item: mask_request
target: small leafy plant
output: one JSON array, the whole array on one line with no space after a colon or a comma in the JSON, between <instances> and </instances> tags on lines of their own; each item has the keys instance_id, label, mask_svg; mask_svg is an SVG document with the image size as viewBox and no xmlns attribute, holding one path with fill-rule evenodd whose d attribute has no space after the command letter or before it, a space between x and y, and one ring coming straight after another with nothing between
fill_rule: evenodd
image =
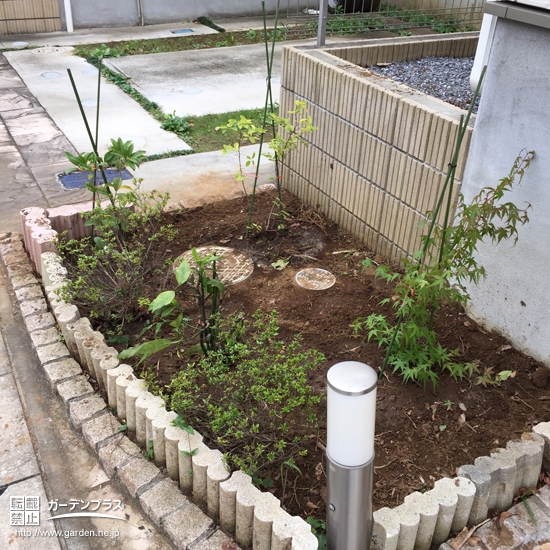
<instances>
[{"instance_id":1,"label":"small leafy plant","mask_svg":"<svg viewBox=\"0 0 550 550\"><path fill-rule=\"evenodd\" d=\"M307 147L308 143L305 136L314 132L317 128L313 126L311 117L308 113L307 105L305 100L296 100L295 109L287 111L287 117L280 116L274 112L269 113L269 124L272 124L274 137L269 142L269 151L262 153L262 156L274 162L276 169L276 183L278 191L278 198L275 205L278 209L278 219L277 230L283 231L285 219L289 216L285 211L281 195L281 181L280 170L286 158L290 152L297 149L300 144ZM255 174L245 172L245 168L249 168L259 163L261 157L257 158L255 153L246 157L243 163L241 149L243 143L254 143L261 139L266 130L253 124L251 120L242 116L238 119L230 119L226 125L219 127L222 132L236 134L236 141L231 145L224 145L223 154L236 153L239 160L239 170L235 176L237 180L242 182L245 194L247 194L244 184L246 177L257 178L259 173L257 168ZM253 228L251 219L253 207L254 192L250 201L249 217L247 224L247 236L249 230ZM264 229L268 230L269 220Z\"/></svg>"},{"instance_id":2,"label":"small leafy plant","mask_svg":"<svg viewBox=\"0 0 550 550\"><path fill-rule=\"evenodd\" d=\"M171 409L177 412L187 425L191 425L223 452L231 468L240 468L261 481L265 467L273 463L279 464L283 470L297 468L295 460L304 453L302 441L317 430L314 406L321 401L322 396L314 395L307 379L307 373L323 362L323 355L316 351L302 349L299 335L287 344L278 337L277 312L268 314L256 313L250 322L241 314L234 314L219 327L219 348L195 362L182 367L163 392Z\"/></svg>"},{"instance_id":3,"label":"small leafy plant","mask_svg":"<svg viewBox=\"0 0 550 550\"><path fill-rule=\"evenodd\" d=\"M188 121L184 118L176 115L174 110L173 113L164 115L164 120L162 121L161 128L165 130L170 131L176 134L181 139L185 140L189 140L190 138L189 132L191 127Z\"/></svg>"},{"instance_id":4,"label":"small leafy plant","mask_svg":"<svg viewBox=\"0 0 550 550\"><path fill-rule=\"evenodd\" d=\"M112 202L103 203L98 202L94 210L83 215L94 230L93 236L77 240L66 241L61 238L57 245L69 273L69 279L61 295L89 311L90 317L105 325L111 333L119 335L122 327L139 313L141 309L139 300L148 293L148 281L154 276L165 271L167 259L166 246L159 246L159 242L170 243L177 232L169 225L163 225L161 215L169 196L156 193L142 193L139 186L140 182L135 180L131 185L121 185L121 180L115 179L112 184L108 184L112 194Z\"/></svg>"},{"instance_id":5,"label":"small leafy plant","mask_svg":"<svg viewBox=\"0 0 550 550\"><path fill-rule=\"evenodd\" d=\"M489 239L496 244L508 239L517 240L517 227L527 223L529 204L522 209L510 202L503 202L504 195L511 190L516 178L521 179L533 156L534 152L524 152L515 161L509 174L495 187L484 187L468 206L460 195L455 225L442 227L436 224L437 213L428 213L428 219L431 223L430 231L423 237L423 249L416 254L414 259L406 263L404 273L392 273L387 266L378 266L374 275L390 283L396 283L393 297L383 300L381 304L392 304L397 320L394 325L385 315L375 314L355 321L354 328L356 333L365 331L368 341L372 339L388 349L383 368L388 364L407 381L417 381L425 385L430 381L435 387L438 377L436 368L446 371L457 380L478 371L477 363L463 363L456 361L460 351L447 349L440 344L433 326L434 312L444 304L454 304L463 305L469 298L466 283L476 283L485 276L485 269L476 262L475 251L482 240ZM500 383L512 374L501 372L494 378L487 372L479 378L481 384ZM363 262L364 268L373 268L372 260L368 259Z\"/></svg>"},{"instance_id":6,"label":"small leafy plant","mask_svg":"<svg viewBox=\"0 0 550 550\"><path fill-rule=\"evenodd\" d=\"M192 256L196 267L192 267L186 259L180 260L175 271L176 281L179 287L186 285L190 287L197 304L199 313L198 330L191 324L191 318L187 317L183 306L176 298L176 291L172 290L163 291L150 303L146 300L141 300L142 305L148 303L148 310L152 315L152 321L146 324L138 339L148 331L153 330L155 338L123 350L118 356L122 359L139 356L138 365L152 355L174 345L178 346L178 354L185 355L196 353L201 353L205 355L217 349L217 327L219 319L219 306L224 287L222 282L217 279L216 268L216 263L221 257L210 254L202 259L193 247ZM169 328L170 338L156 338L163 327ZM199 335L199 344L188 347Z\"/></svg>"},{"instance_id":7,"label":"small leafy plant","mask_svg":"<svg viewBox=\"0 0 550 550\"><path fill-rule=\"evenodd\" d=\"M318 550L326 550L327 545L326 534L326 522L323 520L314 518L310 516L306 518L306 522L311 526L312 533L317 537L318 543Z\"/></svg>"}]
</instances>

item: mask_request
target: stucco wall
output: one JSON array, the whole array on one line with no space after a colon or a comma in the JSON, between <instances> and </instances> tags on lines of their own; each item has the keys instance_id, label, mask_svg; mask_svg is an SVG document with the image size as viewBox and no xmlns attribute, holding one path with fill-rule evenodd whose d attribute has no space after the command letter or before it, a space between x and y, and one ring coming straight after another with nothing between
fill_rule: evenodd
<instances>
[{"instance_id":1,"label":"stucco wall","mask_svg":"<svg viewBox=\"0 0 550 550\"><path fill-rule=\"evenodd\" d=\"M211 18L222 18L252 15L261 15L262 11L261 0L118 0L114 2L107 0L96 0L92 2L85 0L71 0L75 28L106 27L136 25L140 23L139 13L140 5L143 13L144 25L171 22L179 22L191 20L204 16ZM277 5L277 0L266 0L265 4L267 13L274 13ZM307 0L292 0L292 6L307 7ZM286 0L282 0L280 9L286 13L287 4Z\"/></svg>"},{"instance_id":2,"label":"stucco wall","mask_svg":"<svg viewBox=\"0 0 550 550\"><path fill-rule=\"evenodd\" d=\"M493 185L509 172L515 158L523 148L535 149L536 155L520 186L516 188L510 198L517 206L531 203L530 223L519 230L519 240L515 248L506 242L496 246L487 243L479 247L478 259L487 270L487 280L470 290L472 298L470 312L489 326L504 334L519 348L550 365L550 294L548 287L550 271L550 112L548 105L550 90L550 30L511 21L498 19L478 116L476 122L463 181L462 191L468 201L484 186Z\"/></svg>"},{"instance_id":3,"label":"stucco wall","mask_svg":"<svg viewBox=\"0 0 550 550\"><path fill-rule=\"evenodd\" d=\"M117 0L114 2L111 0L95 0L92 3L87 0L71 0L73 23L75 29L82 28L87 28L123 26L132 26L137 25L139 21L136 0ZM64 18L64 9L61 10Z\"/></svg>"}]
</instances>

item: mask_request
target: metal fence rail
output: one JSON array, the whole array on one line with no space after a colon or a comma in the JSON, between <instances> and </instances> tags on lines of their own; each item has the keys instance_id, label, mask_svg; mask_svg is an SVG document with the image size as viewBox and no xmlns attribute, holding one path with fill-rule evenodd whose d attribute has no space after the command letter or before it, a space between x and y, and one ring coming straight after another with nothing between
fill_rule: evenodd
<instances>
[{"instance_id":1,"label":"metal fence rail","mask_svg":"<svg viewBox=\"0 0 550 550\"><path fill-rule=\"evenodd\" d=\"M326 32L329 36L365 34L374 31L384 31L406 36L413 34L416 29L423 29L427 32L445 33L469 30L479 30L483 14L482 10L483 0L394 0L390 2L380 2L380 0L329 0L329 9ZM286 18L284 28L287 38L305 38L317 35L319 20L319 0L307 0L307 7L295 0L286 0Z\"/></svg>"}]
</instances>

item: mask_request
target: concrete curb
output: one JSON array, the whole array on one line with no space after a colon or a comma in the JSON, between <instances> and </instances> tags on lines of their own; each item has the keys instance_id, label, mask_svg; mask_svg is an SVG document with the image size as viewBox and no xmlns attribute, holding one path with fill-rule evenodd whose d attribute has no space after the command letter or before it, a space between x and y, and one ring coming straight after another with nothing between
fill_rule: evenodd
<instances>
[{"instance_id":1,"label":"concrete curb","mask_svg":"<svg viewBox=\"0 0 550 550\"><path fill-rule=\"evenodd\" d=\"M97 454L106 472L117 478L131 495L139 500L145 513L157 527L165 533L177 548L209 549L212 536L220 545L231 540L219 530L215 522L223 515L225 531L235 535L237 543L245 545L254 541L254 548L270 550L317 550L317 540L305 520L291 516L281 509L279 500L258 490L246 474L234 495L235 502L246 502L245 513L232 515L224 510L225 502L233 507L232 498L223 499L221 484L231 478L220 452L205 446L199 433L192 435L171 424L176 414L165 410L161 399L150 394L128 365L120 365L115 351L106 345L102 334L92 330L89 320L81 317L74 305L63 302L54 291L62 285L66 272L50 246L43 255L29 223L27 233L32 251L31 261L42 274L49 306L53 313L49 312L19 235L13 234L0 235L0 254L9 272L26 325L49 383L67 406L71 422ZM125 421L127 430L134 433L139 443L153 444L155 464L145 459L137 446L120 431L121 421ZM116 411L116 415L109 411L104 400L93 392L87 377L95 379L107 392L109 408ZM56 319L66 343L60 342ZM35 214L34 209L26 209L25 220L29 219L29 212ZM193 494L193 503L182 491ZM167 478L158 467L166 468Z\"/></svg>"},{"instance_id":2,"label":"concrete curb","mask_svg":"<svg viewBox=\"0 0 550 550\"><path fill-rule=\"evenodd\" d=\"M512 506L515 493L522 487L535 488L543 465L543 456L550 457L550 422L539 424L533 428L533 433L525 433L520 441L509 441L506 448L495 451L488 457L478 457L473 465L459 467L457 478L451 479L446 478L436 481L434 488L426 493L414 493L405 497L405 503L393 509L383 508L373 513L374 521L372 550L428 550L434 545L445 543L451 533L458 533L466 526L477 525L487 518L489 510L507 510ZM443 544L442 549L448 549L448 545Z\"/></svg>"}]
</instances>

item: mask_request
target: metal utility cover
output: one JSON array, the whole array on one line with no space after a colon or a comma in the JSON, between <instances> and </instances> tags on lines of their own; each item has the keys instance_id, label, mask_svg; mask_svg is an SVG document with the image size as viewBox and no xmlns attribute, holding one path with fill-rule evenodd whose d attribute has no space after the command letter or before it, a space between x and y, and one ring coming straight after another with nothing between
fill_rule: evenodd
<instances>
[{"instance_id":1,"label":"metal utility cover","mask_svg":"<svg viewBox=\"0 0 550 550\"><path fill-rule=\"evenodd\" d=\"M89 181L93 181L93 172L89 171L79 171L66 174L57 175L61 184L67 189L73 189L84 188L86 183ZM125 168L120 174L117 169L109 168L104 171L108 182L111 183L115 178L120 176L122 180L128 180L133 179L133 175ZM103 185L103 180L101 172L97 172L96 181L96 185Z\"/></svg>"},{"instance_id":2,"label":"metal utility cover","mask_svg":"<svg viewBox=\"0 0 550 550\"><path fill-rule=\"evenodd\" d=\"M254 267L252 260L244 253L235 249L213 245L196 248L196 251L200 258L204 258L209 255L224 256L216 262L216 267L217 277L224 285L229 286L244 281L252 274ZM186 259L190 264L192 268L196 266L190 249L175 260L174 269L177 269L182 259Z\"/></svg>"}]
</instances>

